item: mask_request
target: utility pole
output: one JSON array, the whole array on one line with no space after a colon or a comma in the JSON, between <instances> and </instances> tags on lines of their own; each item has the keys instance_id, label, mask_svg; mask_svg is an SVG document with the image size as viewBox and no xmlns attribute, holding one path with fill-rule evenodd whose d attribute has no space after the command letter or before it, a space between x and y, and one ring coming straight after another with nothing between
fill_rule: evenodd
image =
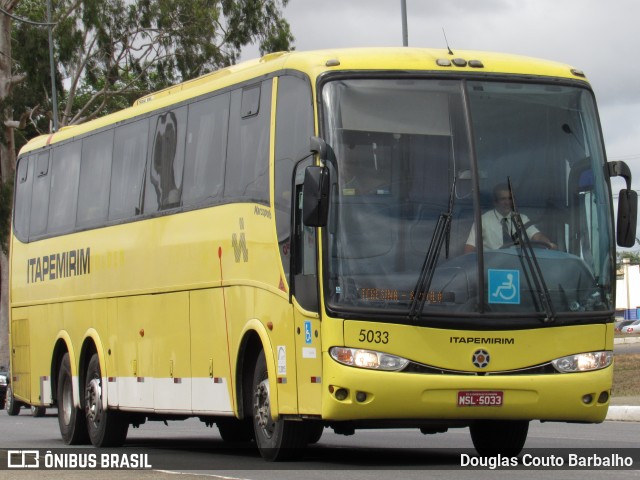
<instances>
[{"instance_id":1,"label":"utility pole","mask_svg":"<svg viewBox=\"0 0 640 480\"><path fill-rule=\"evenodd\" d=\"M408 46L408 36L407 19L407 15L406 0L401 0L402 27L403 44L404 48Z\"/></svg>"},{"instance_id":2,"label":"utility pole","mask_svg":"<svg viewBox=\"0 0 640 480\"><path fill-rule=\"evenodd\" d=\"M55 68L54 61L53 38L53 25L51 22L51 0L47 0L47 13L48 31L49 47L51 80L53 116L53 132L58 132L58 119L57 96L55 82Z\"/></svg>"}]
</instances>

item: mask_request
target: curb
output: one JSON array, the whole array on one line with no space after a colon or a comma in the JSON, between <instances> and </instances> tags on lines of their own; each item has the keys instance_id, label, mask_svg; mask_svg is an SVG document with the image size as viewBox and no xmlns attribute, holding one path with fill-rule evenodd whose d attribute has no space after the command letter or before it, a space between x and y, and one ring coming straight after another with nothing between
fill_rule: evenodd
<instances>
[{"instance_id":1,"label":"curb","mask_svg":"<svg viewBox=\"0 0 640 480\"><path fill-rule=\"evenodd\" d=\"M636 336L632 336L634 337L618 337L614 338L614 344L631 344L640 342L640 337Z\"/></svg>"},{"instance_id":2,"label":"curb","mask_svg":"<svg viewBox=\"0 0 640 480\"><path fill-rule=\"evenodd\" d=\"M640 422L640 406L610 406L605 421L617 421L636 422Z\"/></svg>"},{"instance_id":3,"label":"curb","mask_svg":"<svg viewBox=\"0 0 640 480\"><path fill-rule=\"evenodd\" d=\"M610 406L605 421L612 421L635 422L640 422L640 406ZM632 344L640 342L640 337L635 336L633 337L616 337L613 343L617 345L622 344Z\"/></svg>"}]
</instances>

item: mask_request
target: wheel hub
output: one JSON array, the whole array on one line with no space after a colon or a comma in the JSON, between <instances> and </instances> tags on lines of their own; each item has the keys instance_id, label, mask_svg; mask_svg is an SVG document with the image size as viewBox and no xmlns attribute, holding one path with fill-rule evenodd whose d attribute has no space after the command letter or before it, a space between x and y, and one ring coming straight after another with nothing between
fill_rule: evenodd
<instances>
[{"instance_id":1,"label":"wheel hub","mask_svg":"<svg viewBox=\"0 0 640 480\"><path fill-rule=\"evenodd\" d=\"M275 424L271 416L270 409L270 405L269 386L268 379L264 379L257 387L254 396L254 414L257 425L261 428L265 436L269 439L273 435Z\"/></svg>"},{"instance_id":2,"label":"wheel hub","mask_svg":"<svg viewBox=\"0 0 640 480\"><path fill-rule=\"evenodd\" d=\"M88 383L85 394L85 402L87 414L87 419L95 423L99 423L102 411L101 388L100 380L94 378Z\"/></svg>"},{"instance_id":3,"label":"wheel hub","mask_svg":"<svg viewBox=\"0 0 640 480\"><path fill-rule=\"evenodd\" d=\"M69 425L71 421L72 412L73 406L73 397L71 381L68 380L64 382L62 396L63 396L62 403L62 408L63 420L65 425Z\"/></svg>"}]
</instances>

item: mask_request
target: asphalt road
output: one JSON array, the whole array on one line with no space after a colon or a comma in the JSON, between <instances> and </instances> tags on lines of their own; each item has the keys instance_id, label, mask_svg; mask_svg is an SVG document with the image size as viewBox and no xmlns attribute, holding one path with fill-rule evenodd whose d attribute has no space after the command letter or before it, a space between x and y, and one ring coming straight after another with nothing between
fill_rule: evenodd
<instances>
[{"instance_id":1,"label":"asphalt road","mask_svg":"<svg viewBox=\"0 0 640 480\"><path fill-rule=\"evenodd\" d=\"M175 474L204 476L216 478L267 480L309 479L374 480L394 477L412 479L429 477L450 479L469 478L504 478L533 479L550 474L554 478L600 478L617 479L638 478L640 467L640 422L606 422L600 425L548 424L532 422L525 451L540 461L554 455L567 457L570 452L590 452L602 456L616 453L634 458L634 470L609 470L603 471L555 470L546 474L539 469L529 468L519 470L460 467L465 455L474 456L468 429L454 429L442 434L425 436L416 430L383 430L361 431L350 437L336 435L327 428L319 443L309 448L301 460L282 464L265 463L254 448L226 444L220 439L216 428L208 428L196 419L169 423L152 422L131 430L124 448L106 452L92 447L71 450L60 440L55 409L51 410L45 418L33 418L25 408L19 416L11 417L0 411L0 469L6 466L6 451L22 449L50 449L56 456L63 452L86 455L100 455L114 452L131 456L147 454L152 469L144 471L105 470L101 471L58 471L48 470L30 471L0 470L0 479L19 478L57 479L104 478L175 478Z\"/></svg>"}]
</instances>

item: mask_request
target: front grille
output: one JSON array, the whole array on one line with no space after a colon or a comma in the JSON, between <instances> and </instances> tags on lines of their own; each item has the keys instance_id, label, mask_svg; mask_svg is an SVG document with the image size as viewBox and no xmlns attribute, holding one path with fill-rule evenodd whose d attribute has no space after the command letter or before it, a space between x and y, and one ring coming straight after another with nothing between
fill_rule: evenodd
<instances>
[{"instance_id":1,"label":"front grille","mask_svg":"<svg viewBox=\"0 0 640 480\"><path fill-rule=\"evenodd\" d=\"M404 373L438 375L453 375L476 376L491 376L532 375L555 374L560 373L549 363L514 370L498 371L465 371L444 369L414 362L410 362L402 371Z\"/></svg>"}]
</instances>

